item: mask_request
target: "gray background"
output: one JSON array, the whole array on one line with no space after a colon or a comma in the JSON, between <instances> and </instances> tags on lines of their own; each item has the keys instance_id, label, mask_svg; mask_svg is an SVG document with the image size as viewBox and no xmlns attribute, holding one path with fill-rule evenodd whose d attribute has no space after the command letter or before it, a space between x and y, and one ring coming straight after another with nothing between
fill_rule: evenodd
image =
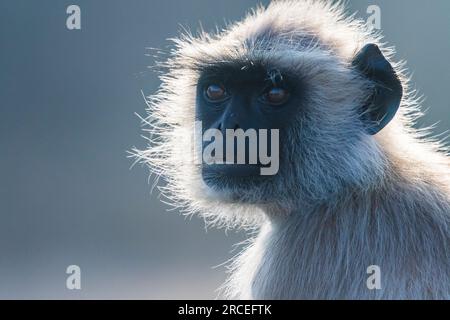
<instances>
[{"instance_id":1,"label":"gray background","mask_svg":"<svg viewBox=\"0 0 450 320\"><path fill-rule=\"evenodd\" d=\"M207 30L227 20L239 19L256 1L157 0L153 1L34 1L2 0L0 7L0 298L211 298L216 296L214 291L224 279L225 267L211 268L231 258L232 245L244 239L245 234L210 229L206 232L202 221L197 218L186 220L175 212L165 212L168 208L159 201L156 192L151 195L147 179L147 169L137 166L129 170L132 161L126 158L126 151L135 146L144 147L139 120L133 113L144 114L145 107L140 90L148 94L155 91L159 84L156 75L146 68L154 61L145 55L145 47L167 48L166 39L177 35L181 24L195 30L201 21ZM421 1L415 0L365 1L349 1L351 11L359 10L358 16L367 18L366 9L369 4L378 4L382 10L382 26L387 40L397 46L399 58L406 58L416 86L427 98L425 107L430 107L428 115L421 123L428 125L440 121L434 132L441 133L450 127L448 95L450 91L450 2L446 0ZM65 288L65 268L72 263L82 268L82 291L70 291ZM66 7L73 2L81 7L82 31L66 30Z\"/></svg>"}]
</instances>

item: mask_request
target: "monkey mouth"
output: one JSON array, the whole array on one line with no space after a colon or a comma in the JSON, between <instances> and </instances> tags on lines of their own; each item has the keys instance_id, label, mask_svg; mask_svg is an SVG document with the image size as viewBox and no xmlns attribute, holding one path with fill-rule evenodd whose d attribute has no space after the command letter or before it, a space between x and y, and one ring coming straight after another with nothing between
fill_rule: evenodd
<instances>
[{"instance_id":1,"label":"monkey mouth","mask_svg":"<svg viewBox=\"0 0 450 320\"><path fill-rule=\"evenodd\" d=\"M232 178L236 178L255 177L260 176L260 170L262 166L257 164L212 164L210 165L203 165L202 171L204 178L210 177L214 177L219 178L221 177L225 178L229 177Z\"/></svg>"},{"instance_id":2,"label":"monkey mouth","mask_svg":"<svg viewBox=\"0 0 450 320\"><path fill-rule=\"evenodd\" d=\"M202 177L204 182L209 186L215 189L233 189L245 186L246 189L249 189L257 182L265 177L260 175L260 170L261 166L254 164L213 164L211 165L203 165L202 170Z\"/></svg>"},{"instance_id":3,"label":"monkey mouth","mask_svg":"<svg viewBox=\"0 0 450 320\"><path fill-rule=\"evenodd\" d=\"M260 170L263 166L256 164L213 164L211 165L203 165L202 170L202 179L205 184L214 191L219 193L222 198L233 203L239 202L246 203L259 203L261 199L259 199L259 192L255 192L255 190L262 190L275 181L276 176L269 176L261 175Z\"/></svg>"}]
</instances>

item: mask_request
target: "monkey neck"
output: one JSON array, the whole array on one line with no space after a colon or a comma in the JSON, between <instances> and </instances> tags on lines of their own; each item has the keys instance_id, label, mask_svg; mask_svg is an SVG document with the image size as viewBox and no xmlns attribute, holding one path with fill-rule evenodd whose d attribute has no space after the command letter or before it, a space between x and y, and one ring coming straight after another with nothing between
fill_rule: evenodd
<instances>
[{"instance_id":1,"label":"monkey neck","mask_svg":"<svg viewBox=\"0 0 450 320\"><path fill-rule=\"evenodd\" d=\"M376 188L361 189L350 186L324 200L304 205L283 214L276 214L277 206L267 207L268 220L253 243L242 256L236 278L249 276L249 285L240 292L243 297L279 299L293 298L320 299L433 298L430 294L442 295L449 294L449 286L443 287L450 272L448 244L450 243L448 217L450 210L448 195L439 191L438 185L428 177L424 179L407 180L398 169L386 176ZM383 290L367 290L367 267L378 265L383 273ZM420 275L434 272L434 278L422 280ZM429 288L437 288L431 294ZM426 238L417 239L426 233Z\"/></svg>"}]
</instances>

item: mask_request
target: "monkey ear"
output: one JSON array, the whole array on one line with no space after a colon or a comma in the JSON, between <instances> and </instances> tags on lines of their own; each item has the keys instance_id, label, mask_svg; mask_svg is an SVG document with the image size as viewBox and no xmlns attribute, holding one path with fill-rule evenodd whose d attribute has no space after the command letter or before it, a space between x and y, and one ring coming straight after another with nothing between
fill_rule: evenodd
<instances>
[{"instance_id":1,"label":"monkey ear","mask_svg":"<svg viewBox=\"0 0 450 320\"><path fill-rule=\"evenodd\" d=\"M394 117L400 105L403 93L402 85L392 66L385 58L376 44L368 44L356 55L352 62L352 66L354 67L366 77L374 83L374 91L371 97L362 108L361 113L361 117L367 127L367 132L372 135L376 134L384 128Z\"/></svg>"}]
</instances>

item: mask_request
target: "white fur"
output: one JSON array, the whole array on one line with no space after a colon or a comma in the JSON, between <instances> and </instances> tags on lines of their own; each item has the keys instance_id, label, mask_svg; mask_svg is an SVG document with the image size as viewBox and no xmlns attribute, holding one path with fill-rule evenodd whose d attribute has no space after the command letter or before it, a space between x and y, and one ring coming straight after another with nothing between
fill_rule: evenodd
<instances>
[{"instance_id":1,"label":"white fur","mask_svg":"<svg viewBox=\"0 0 450 320\"><path fill-rule=\"evenodd\" d=\"M240 227L261 230L232 264L230 278L223 288L223 294L230 298L291 298L365 299L450 298L450 162L445 149L437 142L427 137L427 132L413 129L412 124L420 113L415 93L409 89L402 63L395 63L392 58L394 50L385 46L380 35L371 33L362 21L344 16L343 4L332 5L324 1L305 0L301 1L275 1L266 8L259 8L240 21L213 35L202 32L196 37L186 34L175 40L175 48L164 66L168 69L161 77L162 85L157 94L148 98L148 116L144 121L151 136L148 150L134 150L138 158L147 164L156 175L165 177L166 184L161 190L169 202L187 214L200 213L209 224L230 227ZM194 149L192 145L196 85L201 68L219 61L254 61L268 66L288 68L302 76L308 84L308 103L304 114L298 117L282 150L286 156L276 179L268 180L268 184L249 189L212 189L203 184L200 169L193 161ZM373 85L351 68L350 63L357 52L367 43L376 43L399 75L405 92L399 112L391 123L376 136L367 135L356 111L368 96ZM370 291L365 284L367 266L380 265L382 273L382 290Z\"/></svg>"}]
</instances>

